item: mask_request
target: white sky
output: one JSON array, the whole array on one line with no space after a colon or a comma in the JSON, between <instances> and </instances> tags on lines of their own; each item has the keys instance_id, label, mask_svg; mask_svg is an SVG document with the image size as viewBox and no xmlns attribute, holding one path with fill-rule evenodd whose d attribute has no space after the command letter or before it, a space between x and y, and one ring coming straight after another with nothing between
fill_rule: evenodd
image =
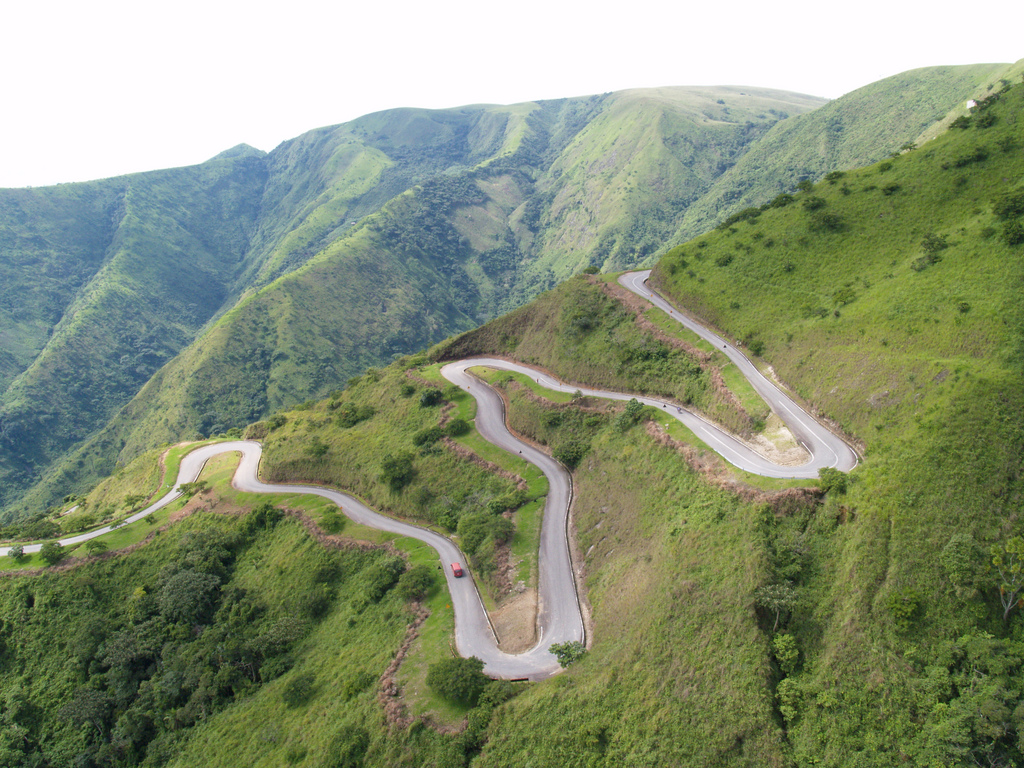
<instances>
[{"instance_id":1,"label":"white sky","mask_svg":"<svg viewBox=\"0 0 1024 768\"><path fill-rule=\"evenodd\" d=\"M769 87L833 98L874 81L913 68L935 65L1014 61L1024 56L1020 30L1024 15L1018 2L995 0L963 12L880 0L835 4L807 0L785 3L739 1L696 4L683 2L567 3L551 0L412 2L353 2L294 0L271 4L254 1L36 0L6 4L0 28L0 104L0 186L36 186L197 163L241 142L266 150L309 129L346 121L377 110L403 106L442 108L474 103L511 103L652 86L726 84ZM978 29L965 27L964 18L978 19Z\"/></svg>"}]
</instances>

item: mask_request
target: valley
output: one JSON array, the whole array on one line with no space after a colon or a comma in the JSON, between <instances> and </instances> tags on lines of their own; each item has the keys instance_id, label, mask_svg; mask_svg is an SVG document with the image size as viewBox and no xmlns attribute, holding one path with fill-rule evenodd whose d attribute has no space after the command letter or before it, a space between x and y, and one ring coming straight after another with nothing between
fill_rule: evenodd
<instances>
[{"instance_id":1,"label":"valley","mask_svg":"<svg viewBox=\"0 0 1024 768\"><path fill-rule=\"evenodd\" d=\"M1024 616L1019 609L1024 466L1022 63L914 70L828 104L760 89L656 89L517 106L391 111L309 134L264 157L243 147L187 172L0 194L0 256L26 297L34 264L49 270L22 305L0 304L9 397L0 408L7 555L0 563L0 764L19 766L367 765L496 766L1012 765L1024 761ZM132 395L119 375L46 411L33 404L78 365L93 366L82 340L119 351L116 364L146 382ZM171 233L204 283L203 297L148 277L165 273L159 233ZM143 296L174 296L170 314L144 318L148 335L132 341L137 314L106 323ZM78 407L91 426L73 434L59 409ZM184 177L207 184L178 206ZM467 672L468 690L452 688L455 668ZM71 272L62 248L79 242Z\"/></svg>"}]
</instances>

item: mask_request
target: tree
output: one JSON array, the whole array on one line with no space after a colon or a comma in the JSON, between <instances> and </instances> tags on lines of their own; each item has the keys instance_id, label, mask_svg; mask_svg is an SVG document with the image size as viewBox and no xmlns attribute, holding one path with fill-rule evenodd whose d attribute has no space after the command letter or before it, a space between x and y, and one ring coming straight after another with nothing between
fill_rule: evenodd
<instances>
[{"instance_id":1,"label":"tree","mask_svg":"<svg viewBox=\"0 0 1024 768\"><path fill-rule=\"evenodd\" d=\"M190 497L195 495L198 493L206 492L208 485L207 481L197 481L190 483L184 483L178 486L178 490L183 496Z\"/></svg>"},{"instance_id":2,"label":"tree","mask_svg":"<svg viewBox=\"0 0 1024 768\"><path fill-rule=\"evenodd\" d=\"M774 623L772 629L773 633L777 630L782 614L791 610L795 599L795 589L787 582L765 585L755 591L755 603L760 607L774 613Z\"/></svg>"},{"instance_id":3,"label":"tree","mask_svg":"<svg viewBox=\"0 0 1024 768\"><path fill-rule=\"evenodd\" d=\"M435 583L432 569L425 565L420 564L412 567L400 577L397 587L400 595L407 601L420 600L428 593Z\"/></svg>"},{"instance_id":4,"label":"tree","mask_svg":"<svg viewBox=\"0 0 1024 768\"><path fill-rule=\"evenodd\" d=\"M833 467L824 467L819 470L819 485L824 492L829 493L834 493L837 495L841 495L845 493L847 489L848 479L847 475Z\"/></svg>"},{"instance_id":5,"label":"tree","mask_svg":"<svg viewBox=\"0 0 1024 768\"><path fill-rule=\"evenodd\" d=\"M86 542L85 547L90 554L95 555L105 551L108 549L108 545L99 538L93 538Z\"/></svg>"},{"instance_id":6,"label":"tree","mask_svg":"<svg viewBox=\"0 0 1024 768\"><path fill-rule=\"evenodd\" d=\"M15 562L19 562L25 557L23 545L19 544L14 544L16 545L11 546L7 555L12 558Z\"/></svg>"},{"instance_id":7,"label":"tree","mask_svg":"<svg viewBox=\"0 0 1024 768\"><path fill-rule=\"evenodd\" d=\"M462 658L445 659L430 666L426 679L428 686L438 694L451 700L474 706L484 688L490 680L483 672L484 663L478 657Z\"/></svg>"},{"instance_id":8,"label":"tree","mask_svg":"<svg viewBox=\"0 0 1024 768\"><path fill-rule=\"evenodd\" d=\"M411 455L405 452L395 454L387 454L382 461L380 481L388 485L395 492L401 491L412 479L415 473Z\"/></svg>"},{"instance_id":9,"label":"tree","mask_svg":"<svg viewBox=\"0 0 1024 768\"><path fill-rule=\"evenodd\" d=\"M58 711L58 718L70 720L74 726L79 727L87 724L95 728L98 737L102 737L109 717L113 708L113 701L109 695L101 691L87 687L77 689L71 699Z\"/></svg>"},{"instance_id":10,"label":"tree","mask_svg":"<svg viewBox=\"0 0 1024 768\"><path fill-rule=\"evenodd\" d=\"M1001 604L1004 610L1004 622L1008 617L1010 611L1015 607L1020 607L1024 601L1021 596L1024 586L1024 537L1015 536L1001 545L994 545L991 549L992 565L999 577L999 595Z\"/></svg>"},{"instance_id":11,"label":"tree","mask_svg":"<svg viewBox=\"0 0 1024 768\"><path fill-rule=\"evenodd\" d=\"M560 665L565 668L581 658L586 654L587 650L585 644L579 641L569 641L565 643L558 643L552 644L550 650L556 657Z\"/></svg>"},{"instance_id":12,"label":"tree","mask_svg":"<svg viewBox=\"0 0 1024 768\"><path fill-rule=\"evenodd\" d=\"M58 542L51 542L43 543L40 553L41 557L48 565L52 566L64 559L65 553L63 545Z\"/></svg>"},{"instance_id":13,"label":"tree","mask_svg":"<svg viewBox=\"0 0 1024 768\"><path fill-rule=\"evenodd\" d=\"M221 583L219 576L191 569L187 569L178 572L169 578L161 588L157 600L160 612L170 622L198 623L213 608L216 593Z\"/></svg>"}]
</instances>

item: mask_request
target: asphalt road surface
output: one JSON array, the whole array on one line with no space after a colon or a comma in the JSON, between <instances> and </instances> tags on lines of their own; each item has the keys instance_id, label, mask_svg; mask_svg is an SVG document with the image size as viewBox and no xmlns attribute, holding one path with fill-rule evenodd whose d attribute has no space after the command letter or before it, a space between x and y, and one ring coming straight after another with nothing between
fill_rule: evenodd
<instances>
[{"instance_id":1,"label":"asphalt road surface","mask_svg":"<svg viewBox=\"0 0 1024 768\"><path fill-rule=\"evenodd\" d=\"M559 463L530 444L519 441L506 428L503 400L494 391L467 370L480 365L524 373L549 389L617 400L637 399L680 421L733 465L750 472L773 477L815 478L820 467L836 467L847 472L857 464L857 454L842 440L811 417L774 384L767 380L735 346L686 317L645 285L650 271L622 275L619 283L642 296L721 349L733 361L807 449L811 460L798 467L779 467L711 423L675 404L635 394L598 390L560 381L544 371L496 358L475 358L445 365L441 375L470 393L477 400L476 428L485 439L539 467L550 482L541 530L539 580L538 645L522 654L500 652L466 557L448 538L436 532L377 513L343 492L317 486L266 484L257 477L262 448L254 441L231 441L200 447L183 458L174 489L156 502L128 518L127 524L140 519L180 498L179 485L196 481L207 460L224 452L240 452L241 461L232 483L242 491L264 493L307 493L331 499L352 521L422 541L436 550L446 578L456 618L456 646L462 657L476 656L485 662L485 672L493 677L539 680L557 673L561 668L550 650L551 644L586 640L568 546L567 526L572 494L571 476ZM110 526L61 540L65 546L77 544L113 530ZM465 576L455 578L449 564L462 563ZM25 553L38 552L42 545L25 545Z\"/></svg>"}]
</instances>

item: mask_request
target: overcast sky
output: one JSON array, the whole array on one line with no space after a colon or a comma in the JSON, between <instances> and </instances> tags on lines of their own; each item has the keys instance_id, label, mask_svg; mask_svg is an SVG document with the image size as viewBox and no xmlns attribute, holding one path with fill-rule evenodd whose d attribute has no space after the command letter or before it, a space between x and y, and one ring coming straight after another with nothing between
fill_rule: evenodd
<instances>
[{"instance_id":1,"label":"overcast sky","mask_svg":"<svg viewBox=\"0 0 1024 768\"><path fill-rule=\"evenodd\" d=\"M274 4L183 0L173 3L110 0L39 2L8 3L0 36L2 91L0 186L45 185L197 163L241 142L269 151L282 141L319 126L340 123L377 110L402 106L441 108L473 103L509 103L663 85L740 85L768 87L833 98L877 80L910 69L933 65L1012 61L1024 57L1019 3L1002 0L973 5L967 14L877 0L829 5L821 2L712 2L696 10L687 2L564 3L553 0L364 3L289 1ZM984 26L971 30L963 18L975 18Z\"/></svg>"}]
</instances>

